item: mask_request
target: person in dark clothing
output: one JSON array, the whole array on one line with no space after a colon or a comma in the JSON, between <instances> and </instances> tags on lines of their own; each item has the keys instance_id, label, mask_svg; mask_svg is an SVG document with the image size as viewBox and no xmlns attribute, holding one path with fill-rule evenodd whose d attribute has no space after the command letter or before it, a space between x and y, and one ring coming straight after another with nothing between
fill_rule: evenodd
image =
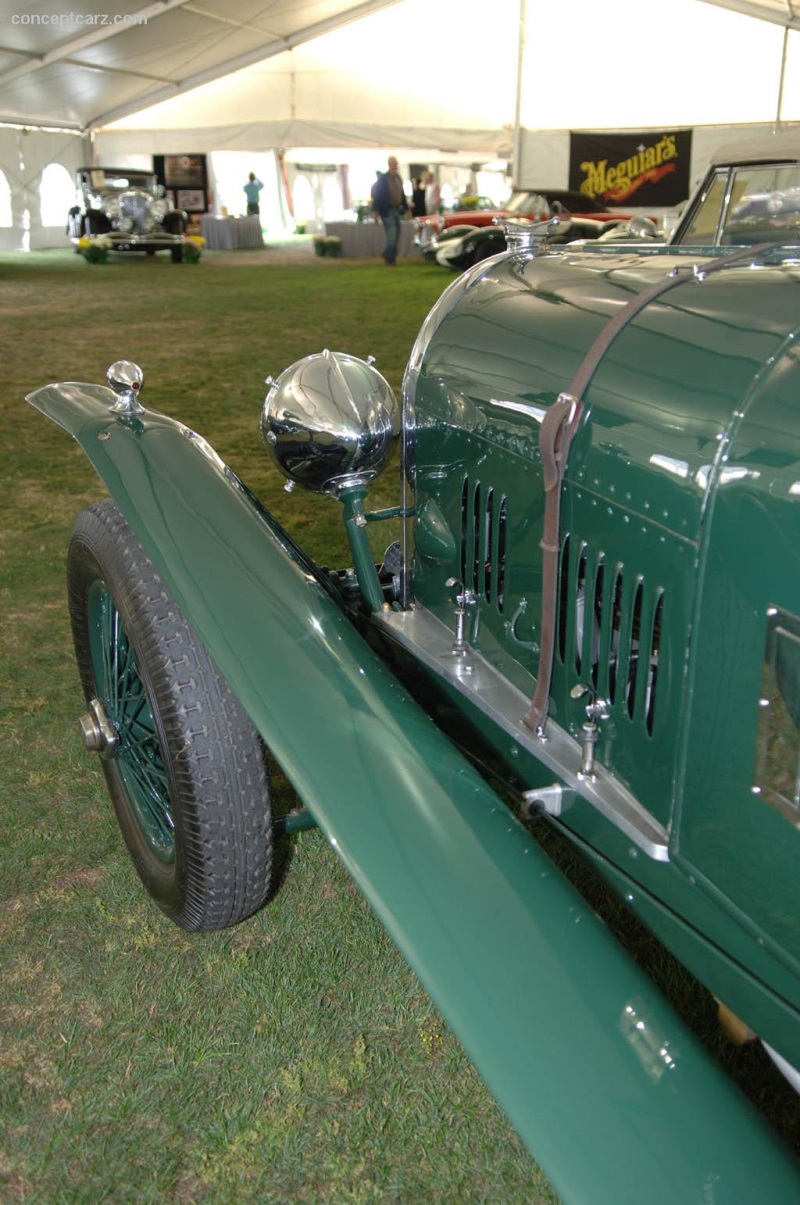
<instances>
[{"instance_id":1,"label":"person in dark clothing","mask_svg":"<svg viewBox=\"0 0 800 1205\"><path fill-rule=\"evenodd\" d=\"M409 209L405 194L403 182L398 170L398 160L392 155L388 160L388 171L379 175L372 189L372 197L373 213L382 221L385 231L385 246L382 254L387 265L395 265L397 256L397 247L401 221Z\"/></svg>"},{"instance_id":2,"label":"person in dark clothing","mask_svg":"<svg viewBox=\"0 0 800 1205\"><path fill-rule=\"evenodd\" d=\"M426 217L426 189L421 178L412 178L412 212L414 217Z\"/></svg>"}]
</instances>

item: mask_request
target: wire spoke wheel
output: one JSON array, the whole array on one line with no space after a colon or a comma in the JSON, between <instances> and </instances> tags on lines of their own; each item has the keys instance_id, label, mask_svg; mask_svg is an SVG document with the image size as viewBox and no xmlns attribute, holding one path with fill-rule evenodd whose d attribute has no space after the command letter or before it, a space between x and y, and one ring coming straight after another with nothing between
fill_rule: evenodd
<instances>
[{"instance_id":1,"label":"wire spoke wheel","mask_svg":"<svg viewBox=\"0 0 800 1205\"><path fill-rule=\"evenodd\" d=\"M264 903L269 890L272 848L271 814L265 752L259 736L114 503L107 500L85 510L75 523L68 558L68 587L76 657L89 710L80 720L86 746L99 754L106 783L128 851L151 897L174 921L186 929L211 930L238 923Z\"/></svg>"},{"instance_id":2,"label":"wire spoke wheel","mask_svg":"<svg viewBox=\"0 0 800 1205\"><path fill-rule=\"evenodd\" d=\"M175 854L174 828L167 776L152 713L138 669L136 658L114 602L104 583L97 580L90 589L88 599L89 644L95 681L108 718L119 739L115 754L118 771L124 785L132 811L154 855L166 863L173 863Z\"/></svg>"}]
</instances>

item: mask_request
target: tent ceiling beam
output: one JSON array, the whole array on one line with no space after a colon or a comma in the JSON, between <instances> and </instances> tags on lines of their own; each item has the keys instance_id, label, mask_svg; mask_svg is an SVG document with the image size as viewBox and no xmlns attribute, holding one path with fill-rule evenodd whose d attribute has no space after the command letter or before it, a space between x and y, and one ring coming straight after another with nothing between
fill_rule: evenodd
<instances>
[{"instance_id":1,"label":"tent ceiling beam","mask_svg":"<svg viewBox=\"0 0 800 1205\"><path fill-rule=\"evenodd\" d=\"M85 131L76 123L65 122L63 118L54 118L50 120L44 120L33 122L23 120L18 116L0 113L0 128L4 127L30 131L34 130L49 133L63 133L73 135L84 135Z\"/></svg>"},{"instance_id":2,"label":"tent ceiling beam","mask_svg":"<svg viewBox=\"0 0 800 1205\"><path fill-rule=\"evenodd\" d=\"M715 6L789 29L800 29L800 5L794 0L783 0L779 6L762 3L757 0L703 0Z\"/></svg>"},{"instance_id":3,"label":"tent ceiling beam","mask_svg":"<svg viewBox=\"0 0 800 1205\"><path fill-rule=\"evenodd\" d=\"M137 23L146 24L151 20L173 9L186 6L188 0L159 0L130 15L130 22L121 22L114 24L99 26L86 33L74 38L68 39L52 50L42 55L30 55L26 61L0 74L0 81L4 84L54 63L66 60L74 63L73 56L85 49L122 33ZM93 64L83 64L78 61L75 65L102 71L107 68ZM25 52L14 50L13 54L21 54Z\"/></svg>"}]
</instances>

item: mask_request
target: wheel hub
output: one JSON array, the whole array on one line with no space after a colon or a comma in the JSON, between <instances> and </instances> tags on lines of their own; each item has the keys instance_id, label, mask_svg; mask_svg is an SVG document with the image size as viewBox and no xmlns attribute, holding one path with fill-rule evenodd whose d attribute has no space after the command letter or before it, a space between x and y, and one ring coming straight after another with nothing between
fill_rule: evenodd
<instances>
[{"instance_id":1,"label":"wheel hub","mask_svg":"<svg viewBox=\"0 0 800 1205\"><path fill-rule=\"evenodd\" d=\"M94 697L90 702L88 711L79 718L79 723L85 747L91 751L100 753L101 757L108 759L116 755L119 745L119 737L109 718L102 702Z\"/></svg>"}]
</instances>

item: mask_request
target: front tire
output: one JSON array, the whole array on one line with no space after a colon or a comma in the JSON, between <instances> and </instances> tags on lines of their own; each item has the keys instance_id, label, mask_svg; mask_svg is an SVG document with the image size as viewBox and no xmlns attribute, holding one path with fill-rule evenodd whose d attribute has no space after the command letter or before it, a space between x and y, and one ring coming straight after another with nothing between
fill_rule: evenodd
<instances>
[{"instance_id":1,"label":"front tire","mask_svg":"<svg viewBox=\"0 0 800 1205\"><path fill-rule=\"evenodd\" d=\"M107 215L101 211L91 210L86 213L82 219L82 228L81 233L91 235L104 235L109 233L113 229L111 221Z\"/></svg>"},{"instance_id":2,"label":"front tire","mask_svg":"<svg viewBox=\"0 0 800 1205\"><path fill-rule=\"evenodd\" d=\"M188 224L186 212L177 210L170 210L165 216L162 225L165 232L174 235L181 235L185 233Z\"/></svg>"},{"instance_id":3,"label":"front tire","mask_svg":"<svg viewBox=\"0 0 800 1205\"><path fill-rule=\"evenodd\" d=\"M172 597L116 505L108 499L85 510L76 521L68 553L69 602L77 662L89 711L82 721L86 743L97 750L123 837L142 881L157 905L184 930L207 931L231 926L249 916L266 901L270 882L272 838L269 786L263 746L254 727Z\"/></svg>"}]
</instances>

